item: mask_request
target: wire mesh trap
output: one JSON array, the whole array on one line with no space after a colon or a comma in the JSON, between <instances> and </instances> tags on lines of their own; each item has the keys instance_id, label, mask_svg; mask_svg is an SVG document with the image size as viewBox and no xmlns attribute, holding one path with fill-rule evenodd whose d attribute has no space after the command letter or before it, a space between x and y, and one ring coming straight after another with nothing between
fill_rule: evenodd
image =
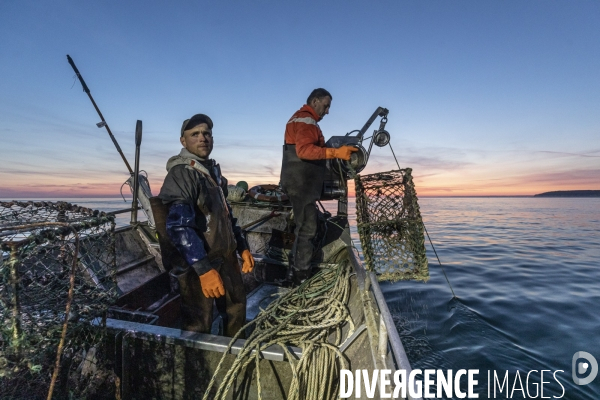
<instances>
[{"instance_id":1,"label":"wire mesh trap","mask_svg":"<svg viewBox=\"0 0 600 400\"><path fill-rule=\"evenodd\" d=\"M368 270L376 272L380 281L416 280L425 281L429 279L428 263L425 250L424 229L410 168L402 169L368 175L359 175L355 176L356 190L356 205L357 225L364 257Z\"/></svg>"},{"instance_id":2,"label":"wire mesh trap","mask_svg":"<svg viewBox=\"0 0 600 400\"><path fill-rule=\"evenodd\" d=\"M114 239L114 216L63 202L0 202L0 237L1 241L0 280L0 398L46 398L52 386L58 397L82 398L100 391L103 385L111 384L114 395L114 380L111 369L98 360L107 360L102 355L105 332L102 328L102 319L108 306L115 302L117 289L114 277L116 266Z\"/></svg>"}]
</instances>

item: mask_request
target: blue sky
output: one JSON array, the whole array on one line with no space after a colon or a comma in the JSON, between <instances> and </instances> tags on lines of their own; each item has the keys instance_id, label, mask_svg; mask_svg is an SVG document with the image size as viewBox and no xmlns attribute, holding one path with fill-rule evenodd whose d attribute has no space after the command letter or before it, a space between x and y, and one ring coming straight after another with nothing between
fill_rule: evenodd
<instances>
[{"instance_id":1,"label":"blue sky","mask_svg":"<svg viewBox=\"0 0 600 400\"><path fill-rule=\"evenodd\" d=\"M401 167L412 167L419 195L481 195L532 194L547 190L600 189L600 1L340 1L296 2L270 1L172 2L62 1L2 1L0 7L0 197L7 198L115 195L128 174L105 131L94 126L99 119L66 60L66 53L72 56L127 157L133 166L135 121L140 118L144 126L141 165L148 172L156 195L165 175L166 159L179 151L178 133L183 119L201 111L214 118L215 156L230 181L245 180L253 184L278 182L285 123L315 87L325 87L334 95L331 111L320 124L326 138L360 128L379 105L390 109L388 127ZM375 148L366 173L395 168L395 164L388 148Z\"/></svg>"}]
</instances>

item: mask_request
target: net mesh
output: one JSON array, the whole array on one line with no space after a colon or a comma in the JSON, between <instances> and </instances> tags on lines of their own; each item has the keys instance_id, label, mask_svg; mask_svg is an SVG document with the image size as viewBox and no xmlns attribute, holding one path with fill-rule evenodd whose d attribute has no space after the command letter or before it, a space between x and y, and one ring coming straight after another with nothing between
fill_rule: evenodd
<instances>
[{"instance_id":1,"label":"net mesh","mask_svg":"<svg viewBox=\"0 0 600 400\"><path fill-rule=\"evenodd\" d=\"M426 281L430 278L425 248L424 229L410 168L367 175L359 175L355 176L357 225L365 261L369 270L377 273L379 280L397 281L402 280L415 280Z\"/></svg>"},{"instance_id":2,"label":"net mesh","mask_svg":"<svg viewBox=\"0 0 600 400\"><path fill-rule=\"evenodd\" d=\"M13 202L0 202L0 234L2 258L0 262L0 398L46 398L52 379L55 383L54 392L57 398L67 397L74 398L96 397L104 392L114 394L115 378L105 360L110 359L103 356L106 332L103 328L103 317L107 308L114 303L117 295L115 276L116 265L114 239L114 216L63 202ZM65 321L67 327L64 344L59 352L59 346ZM58 375L53 378L57 356L61 352ZM73 282L72 297L69 302L70 281ZM70 312L66 315L67 303L70 303ZM108 392L106 385L113 387Z\"/></svg>"}]
</instances>

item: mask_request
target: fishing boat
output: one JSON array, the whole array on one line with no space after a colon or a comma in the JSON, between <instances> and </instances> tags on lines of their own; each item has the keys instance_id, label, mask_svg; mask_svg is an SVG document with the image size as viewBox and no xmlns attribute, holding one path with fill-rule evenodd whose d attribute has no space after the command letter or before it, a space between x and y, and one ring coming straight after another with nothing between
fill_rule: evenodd
<instances>
[{"instance_id":1,"label":"fishing boat","mask_svg":"<svg viewBox=\"0 0 600 400\"><path fill-rule=\"evenodd\" d=\"M98 269L97 262L80 262L79 272L97 288L108 288L106 277L112 276L116 291L115 302L108 307L105 317L95 319L92 323L105 332L110 349L103 352L112 358L110 363L117 383L116 392L121 399L148 398L198 398L206 393L211 382L210 399L230 376L228 372L242 351L247 351L247 339L224 337L222 319L216 310L211 335L181 330L180 297L163 265L160 248L155 229L146 220L113 229L114 275ZM352 241L343 197L338 215L325 215L325 233L321 239L322 255L314 264L318 274L301 286L310 292L310 281L323 279L323 275L345 266L346 270L336 274L346 287L343 295L337 298L348 313L324 328L329 335L320 342L337 346L334 358L345 359L332 361L330 383L338 391L340 369L357 370L411 370L405 351L382 293L375 273L366 269ZM247 336L251 338L252 322L270 311L269 306L297 293L300 288L291 288L281 284L289 265L287 261L293 240L291 209L290 203L257 201L247 196L245 201L231 202L233 213L244 230L256 263L255 271L245 276L247 299ZM279 342L260 349L252 348L244 357L255 358L253 367L244 369L233 381L226 398L261 399L299 398L290 394L291 382L299 380L294 371L304 358L306 349L297 346L283 345ZM99 215L109 218L120 213L138 212L126 209ZM8 266L9 257L6 252L3 266ZM80 357L93 363L97 360L88 357ZM305 365L304 373L309 374L310 365ZM85 245L79 251L90 254ZM322 296L328 296L331 291L323 290ZM335 393L328 393L326 398L336 397ZM321 303L337 300L324 298ZM319 326L309 328L318 333ZM21 203L22 210L31 206ZM301 398L320 398L311 395Z\"/></svg>"},{"instance_id":2,"label":"fishing boat","mask_svg":"<svg viewBox=\"0 0 600 400\"><path fill-rule=\"evenodd\" d=\"M117 397L124 399L147 398L199 398L207 392L210 400L231 376L229 372L242 352L256 364L251 368L243 368L234 378L225 398L264 399L309 398L322 398L314 394L308 395L302 391L307 382L291 384L300 381L298 366L303 365L303 373L309 377L312 363L319 363L315 354L309 361L302 361L307 348L285 344L285 338L263 348L254 338L254 347L248 349L247 339L224 337L222 319L216 310L211 335L181 330L180 297L163 263L156 231L147 220L116 228L107 229L112 239L104 242L104 246L112 245L113 263L103 265L91 257L95 237L106 237L106 233L88 233L88 241L79 247L77 273L98 292L109 289L112 282L115 295L104 316L91 321L108 339L103 354L111 359L109 363L115 377ZM336 393L327 393L326 398L337 397L340 369L357 370L404 370L410 373L411 367L374 272L366 269L352 241L346 211L348 198L340 197L337 216L324 212L324 234L321 239L322 255L314 262L317 273L300 287L292 288L281 284L289 266L288 259L293 239L291 207L287 202L257 201L246 195L243 201L231 201L233 213L244 230L256 263L254 271L244 277L247 296L247 320L246 336L252 338L252 331L259 328L251 324L273 310L268 307L289 297L293 299L302 289L310 293L312 282L321 283L325 275L335 273L332 284L345 286L342 294L337 292L337 299L327 298L335 288L326 290L318 287L323 298L316 302L317 307L337 300L347 312L325 327L309 326L313 338L321 330L329 333L319 341L336 347L334 358L328 367L331 374L328 383ZM78 207L57 204L16 202L2 205L6 209L32 210L36 207L52 206L62 211L62 224L77 224L82 218L69 218L67 210L72 211ZM36 231L37 236L47 235L52 226L46 226L44 234L35 223L28 230L26 224L2 232L4 237L20 229L21 241L29 240L26 232ZM108 213L88 212L107 223L120 213L137 213L132 208ZM100 364L88 348L86 355L80 356L82 364ZM3 270L12 265L10 256L18 253L14 250L4 254ZM30 272L17 268L15 273L25 278ZM95 371L82 368L85 375L92 375ZM13 235L11 243L19 243ZM309 312L305 320L312 320ZM290 389L298 391L294 397Z\"/></svg>"},{"instance_id":3,"label":"fishing boat","mask_svg":"<svg viewBox=\"0 0 600 400\"><path fill-rule=\"evenodd\" d=\"M181 331L178 327L179 295L171 289L169 275L161 265L159 244L154 231L146 223L121 228L116 231L118 243L125 243L117 255L119 266L116 280L122 295L111 310L105 326L120 338L115 343L115 358L122 361L115 368L120 380L123 399L144 393L142 397L181 398L198 396L212 390L208 398L222 394L231 375L229 371L246 349L245 359L253 359L257 344L247 350L247 339L223 337L222 319L216 310L212 333L206 334ZM349 370L404 370L410 373L411 368L398 333L382 293L376 273L366 269L352 241L347 215L347 187L345 182L328 177L324 186L323 200L338 200L337 215L333 216L325 210L321 213L324 227L321 239L321 254L314 260L316 269L331 274L335 266L346 265L348 270L343 275L347 289L341 300L349 315L322 329L329 333L321 342L335 344L338 350L334 357L345 359L345 363L335 361L330 365L332 382L321 376L321 384L330 384L336 392L326 393L326 398L338 397L339 370L343 367ZM291 206L276 186L263 185L249 189L248 194L235 197L234 186L230 200L234 216L244 231L251 251L256 261L256 267L252 274L246 276L248 334L256 328L251 322L272 311L270 305L295 294L298 289L310 290L310 282L325 279L318 273L300 288L290 288L281 285L289 266L288 260L293 240L293 219ZM259 349L255 366L234 372L241 374L231 381L228 394L234 398L284 399L289 398L321 398L304 392L291 383L303 379L294 376L294 370L305 356L303 347L290 346L280 340L275 344ZM377 116L387 116L387 110L379 107L362 130L353 136L333 137L327 144L333 146L352 143L363 149L348 167L359 170L366 164L369 154L360 143L362 134ZM135 260L130 260L130 254L138 254ZM299 390L294 396L289 390ZM138 275L143 271L143 282ZM323 292L326 297L332 290ZM388 141L379 137L380 143ZM316 357L309 362L317 363ZM165 346L172 348L167 353ZM402 179L406 183L405 172Z\"/></svg>"},{"instance_id":4,"label":"fishing boat","mask_svg":"<svg viewBox=\"0 0 600 400\"><path fill-rule=\"evenodd\" d=\"M310 376L311 363L318 363L318 356L313 354L309 362L302 362L306 348L284 344L285 340L259 349L247 347L247 339L224 337L222 319L216 309L211 335L181 330L180 297L163 265L155 228L146 221L114 228L114 275L98 270L95 262L81 262L78 271L98 288L107 288L107 276L111 275L117 293L104 318L97 318L91 322L106 334L108 348L102 354L111 356L110 364L117 383L115 391L121 399L159 398L163 399L200 398L207 392L209 399L216 398L217 390L231 377L228 373L242 352L246 350L245 359L252 359L253 367L240 369L224 398L254 399L321 398L317 395L302 392L308 382L291 384L302 380L293 369L304 363L303 373ZM280 283L287 273L289 253L293 242L291 206L284 202L257 201L247 195L245 201L231 202L233 213L244 230L256 263L254 271L246 276L244 283L247 294L247 321L246 336L252 338L253 321L272 311L269 306L297 293L299 289L311 290L310 281L318 282L344 264L346 270L338 273L336 279L343 280L345 293L337 298L348 313L322 329L329 334L320 340L337 348L329 368L331 376L323 381L331 385L335 393L326 393L326 398L336 398L339 390L340 369L357 370L404 370L410 373L411 368L375 273L366 269L352 241L343 198L338 215L332 216L326 214L325 233L321 239L322 255L315 261L316 275L299 288L291 288ZM138 210L126 209L106 214L105 218ZM98 359L90 358L88 348L88 356L80 358L93 364ZM325 299L314 304L330 303L337 299ZM322 290L322 296L328 296L332 290ZM79 251L90 253L85 245ZM319 326L308 327L318 333ZM289 390L299 391L294 397Z\"/></svg>"},{"instance_id":5,"label":"fishing boat","mask_svg":"<svg viewBox=\"0 0 600 400\"><path fill-rule=\"evenodd\" d=\"M180 301L178 292L172 291L168 272L162 267L159 248L154 231L145 222L134 226L126 226L115 230L117 249L117 269L116 282L122 295L116 301L104 323L114 337L115 373L120 379L121 398L197 398L204 394L223 357L225 365L217 376L212 388L217 389L228 374L224 372L229 368L245 345L245 339L238 339L231 343L231 338L222 336L222 318L216 315L211 335L180 330ZM335 263L348 262L351 269L348 282L349 290L346 304L353 327L347 323L340 323L342 341L338 349L348 361L347 370L410 370L410 365L375 274L366 270L351 240L346 216L334 216L328 223L328 232L323 248L324 256L335 255ZM239 202L231 205L240 225L247 225L262 219L247 229L248 240L256 262L255 271L244 280L247 291L247 317L249 323L273 302L292 290L277 283L286 275L286 262L272 254L283 254L292 247L286 236L291 206L283 204L274 205L255 202ZM289 356L295 364L303 358L303 348L289 346L286 350L279 345L272 345L260 351L258 365L245 371L246 375L238 376L229 394L235 398L253 399L258 398L258 385L261 385L261 399L285 399L289 397L290 384L293 380ZM261 369L258 378L255 368ZM264 221L275 211L276 215Z\"/></svg>"},{"instance_id":6,"label":"fishing boat","mask_svg":"<svg viewBox=\"0 0 600 400\"><path fill-rule=\"evenodd\" d=\"M422 232L406 224L408 220L419 223L420 217L409 169L384 172L371 179L378 184L369 186L369 177L357 175L366 166L373 145L381 147L389 144L389 134L385 129L388 110L379 106L362 129L329 139L327 146L355 145L359 150L348 163L330 162L321 199L337 201L337 215L321 210L320 251L313 259L313 277L294 287L285 281L293 238L293 215L291 206L278 187L263 185L250 189L231 187L229 201L238 224L243 229L257 266L243 277L247 295L247 324L234 338L223 336L223 319L216 306L211 334L181 330L181 297L163 262L164 255L150 205L152 198L148 182L139 171L139 149L141 141L141 121L136 128L136 164L130 182L134 199L132 208L110 212L99 212L60 202L4 202L0 208L0 232L3 242L1 295L5 328L0 345L0 366L9 371L0 377L0 386L4 391L19 373L36 378L35 351L22 355L41 343L35 332L50 332L61 340L47 352L56 356L48 398L82 394L97 398L156 399L305 399L340 398L340 370L382 370L411 372L411 367L378 281L396 273L396 278L423 276L426 265ZM357 182L358 229L362 236L365 262L352 242L348 217L348 180L352 176ZM62 282L58 311L50 312L51 304L46 298L27 303L28 290L48 293L51 279ZM394 251L413 251L408 261L391 251L384 258L376 252L392 239ZM380 128L374 131L367 150L364 135L376 118L381 117ZM131 213L131 224L115 227L115 215ZM42 327L43 314L51 321L61 321L62 329ZM69 329L86 333L70 341ZM137 216L142 208L148 219L139 223ZM9 397L19 398L18 390L13 387ZM374 398L366 391L362 391L360 398ZM421 259L413 249L422 245Z\"/></svg>"}]
</instances>

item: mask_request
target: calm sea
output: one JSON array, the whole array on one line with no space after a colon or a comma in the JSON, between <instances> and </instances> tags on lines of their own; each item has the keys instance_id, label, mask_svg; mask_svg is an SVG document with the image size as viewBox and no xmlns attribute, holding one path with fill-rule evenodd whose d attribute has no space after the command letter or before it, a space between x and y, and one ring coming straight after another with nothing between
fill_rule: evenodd
<instances>
[{"instance_id":1,"label":"calm sea","mask_svg":"<svg viewBox=\"0 0 600 400\"><path fill-rule=\"evenodd\" d=\"M457 297L454 299L429 243L427 247L431 280L427 283L401 282L382 286L413 368L426 369L479 369L479 398L539 398L541 371L545 369L543 397L560 397L564 391L564 399L600 399L600 375L590 384L583 386L575 385L572 378L572 357L578 351L590 352L600 363L600 199L532 198L422 198L419 202L425 224ZM507 370L509 395L493 391L494 372L503 380ZM488 396L488 370L492 379Z\"/></svg>"},{"instance_id":2,"label":"calm sea","mask_svg":"<svg viewBox=\"0 0 600 400\"><path fill-rule=\"evenodd\" d=\"M579 351L587 351L600 361L600 199L532 198L420 198L419 203L425 224L457 298L453 298L451 291L429 243L427 247L431 280L427 283L403 282L381 285L397 325L413 369L479 369L477 391L480 399L494 398L541 398L541 371L545 370L543 377L543 398L561 397L567 399L600 399L600 374L590 385L578 386L572 380L572 356ZM73 203L108 211L129 207L130 203L112 199L70 199ZM494 372L501 382L508 370L508 380L501 395L498 385L494 396L493 386ZM124 224L129 222L129 215L124 213L117 222ZM351 223L357 244L355 220L352 215ZM488 371L493 381L488 389Z\"/></svg>"}]
</instances>

